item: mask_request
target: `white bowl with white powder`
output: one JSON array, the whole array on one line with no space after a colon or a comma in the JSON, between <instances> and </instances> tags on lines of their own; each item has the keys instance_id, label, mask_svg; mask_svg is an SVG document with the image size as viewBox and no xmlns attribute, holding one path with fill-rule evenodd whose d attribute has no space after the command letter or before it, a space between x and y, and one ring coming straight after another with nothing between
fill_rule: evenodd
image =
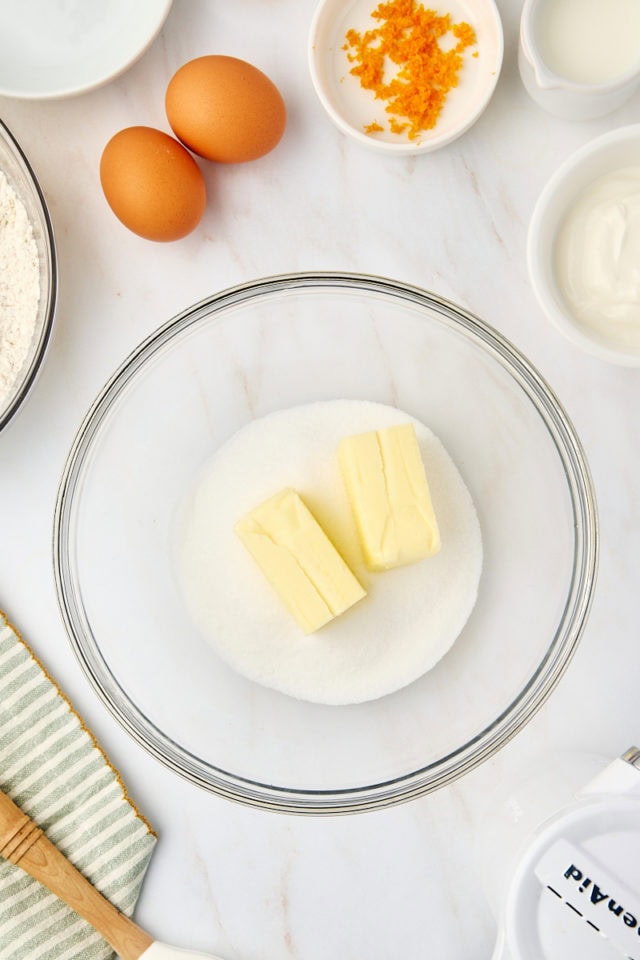
<instances>
[{"instance_id":1,"label":"white bowl with white powder","mask_svg":"<svg viewBox=\"0 0 640 960\"><path fill-rule=\"evenodd\" d=\"M568 664L584 626L593 590L597 551L596 511L587 466L571 424L551 391L524 357L485 323L432 294L387 279L320 273L262 279L212 296L164 325L133 353L102 391L80 429L62 477L55 522L55 569L60 604L74 649L96 691L128 732L170 768L215 793L260 807L298 813L331 813L371 809L425 793L464 774L505 744L538 709ZM413 566L374 575L361 569L332 455L339 437L409 419L416 427L444 542L440 553ZM282 484L296 487L368 586L368 596L312 637L297 632L235 537L234 523ZM190 538L185 564L180 545Z\"/></svg>"},{"instance_id":2,"label":"white bowl with white powder","mask_svg":"<svg viewBox=\"0 0 640 960\"><path fill-rule=\"evenodd\" d=\"M57 271L54 236L45 200L30 164L9 130L0 121L0 430L7 425L25 399L35 380L44 358L54 318L57 284Z\"/></svg>"}]
</instances>

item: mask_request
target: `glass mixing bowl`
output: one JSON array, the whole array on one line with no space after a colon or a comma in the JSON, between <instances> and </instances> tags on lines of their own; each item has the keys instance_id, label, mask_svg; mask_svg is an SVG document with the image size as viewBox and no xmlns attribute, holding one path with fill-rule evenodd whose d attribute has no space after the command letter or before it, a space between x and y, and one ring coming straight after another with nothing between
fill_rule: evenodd
<instances>
[{"instance_id":1,"label":"glass mixing bowl","mask_svg":"<svg viewBox=\"0 0 640 960\"><path fill-rule=\"evenodd\" d=\"M249 283L212 296L166 323L135 350L101 392L80 428L62 478L55 515L55 569L60 604L73 647L96 691L127 731L165 765L212 792L262 808L312 814L360 811L408 800L454 780L496 752L533 716L560 678L578 643L590 607L597 562L597 517L591 481L579 441L562 407L538 373L500 334L463 309L419 289L373 277L322 273L281 276ZM477 605L453 648L430 672L398 692L357 706L326 706L296 700L247 680L226 667L193 627L178 585L173 547L176 511L202 465L225 440L253 418L294 405L335 398L364 399L395 405L424 422L439 436L461 472L475 502L483 534L484 562Z\"/></svg>"},{"instance_id":2,"label":"glass mixing bowl","mask_svg":"<svg viewBox=\"0 0 640 960\"><path fill-rule=\"evenodd\" d=\"M0 169L6 177L9 184L23 204L31 224L38 255L40 287L40 296L33 335L26 359L10 389L0 400L0 431L8 423L22 404L34 383L43 362L53 325L57 290L57 262L54 235L46 203L35 175L24 153L7 127L0 120Z\"/></svg>"}]
</instances>

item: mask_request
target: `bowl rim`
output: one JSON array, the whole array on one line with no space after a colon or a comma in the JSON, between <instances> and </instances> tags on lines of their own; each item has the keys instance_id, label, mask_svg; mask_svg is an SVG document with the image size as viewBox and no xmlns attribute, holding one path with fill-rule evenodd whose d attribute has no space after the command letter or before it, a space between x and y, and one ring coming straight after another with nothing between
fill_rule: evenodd
<instances>
[{"instance_id":1,"label":"bowl rim","mask_svg":"<svg viewBox=\"0 0 640 960\"><path fill-rule=\"evenodd\" d=\"M317 67L317 45L316 41L318 28L326 7L331 0L319 0L313 14L308 34L307 49L308 68L315 92L326 113L340 131L362 145L377 152L400 156L414 156L429 153L448 145L468 131L479 119L492 99L501 73L504 56L504 31L499 11L495 0L475 0L476 4L483 3L492 16L497 42L497 55L494 69L489 76L484 95L474 110L454 129L445 135L435 136L422 142L402 141L395 142L378 139L368 135L351 124L342 113L335 109L325 90L325 86L320 77ZM376 0L372 0L372 8L375 4Z\"/></svg>"},{"instance_id":2,"label":"bowl rim","mask_svg":"<svg viewBox=\"0 0 640 960\"><path fill-rule=\"evenodd\" d=\"M15 84L0 83L0 95L23 100L57 100L75 96L95 90L119 77L133 65L147 52L162 30L172 8L173 0L155 0L156 8L148 18L149 28L143 42L136 47L130 49L124 59L90 78L70 84L53 86L49 88L27 89Z\"/></svg>"},{"instance_id":3,"label":"bowl rim","mask_svg":"<svg viewBox=\"0 0 640 960\"><path fill-rule=\"evenodd\" d=\"M20 387L5 410L0 413L0 432L7 426L22 405L38 377L50 343L56 309L58 289L58 264L54 231L46 200L34 171L26 155L15 137L4 122L0 119L0 136L17 164L32 187L34 200L40 211L44 228L44 247L46 255L45 269L49 280L44 309L44 321L39 336L39 343Z\"/></svg>"},{"instance_id":4,"label":"bowl rim","mask_svg":"<svg viewBox=\"0 0 640 960\"><path fill-rule=\"evenodd\" d=\"M437 295L405 283L369 274L320 271L276 275L233 286L202 300L173 317L142 341L117 369L91 405L76 434L61 477L55 508L53 535L54 573L59 607L74 653L98 696L129 735L157 759L189 781L217 795L260 809L290 814L331 815L371 811L417 798L453 781L473 769L506 744L540 708L565 672L584 630L595 587L599 546L597 509L592 481L582 446L567 415L554 393L534 367L505 337L469 311ZM537 410L556 448L564 468L574 516L574 552L571 582L561 619L544 657L511 704L476 736L438 760L401 776L369 785L328 790L293 788L255 781L216 767L175 744L131 702L109 669L94 638L84 634L82 598L75 595L68 545L73 536L76 504L74 495L103 419L109 415L111 403L157 350L203 316L266 294L324 288L375 292L437 311L443 320L480 344L517 382Z\"/></svg>"},{"instance_id":5,"label":"bowl rim","mask_svg":"<svg viewBox=\"0 0 640 960\"><path fill-rule=\"evenodd\" d=\"M589 333L588 329L574 320L568 305L561 307L560 301L553 296L550 278L552 271L548 261L553 252L548 248L542 249L541 238L543 230L550 222L555 234L562 218L554 210L556 200L561 194L575 172L589 159L607 151L613 144L636 141L640 147L640 123L621 126L597 136L570 153L551 175L541 190L531 215L527 235L526 258L531 285L538 302L544 313L558 331L572 343L598 358L621 366L640 367L640 350L632 352L605 342L604 338L597 338ZM574 199L582 188L578 188L573 191Z\"/></svg>"}]
</instances>

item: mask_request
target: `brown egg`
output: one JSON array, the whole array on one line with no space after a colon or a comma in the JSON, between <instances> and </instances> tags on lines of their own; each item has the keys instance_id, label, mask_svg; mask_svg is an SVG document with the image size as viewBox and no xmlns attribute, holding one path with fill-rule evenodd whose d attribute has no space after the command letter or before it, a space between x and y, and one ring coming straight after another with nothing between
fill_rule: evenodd
<instances>
[{"instance_id":1,"label":"brown egg","mask_svg":"<svg viewBox=\"0 0 640 960\"><path fill-rule=\"evenodd\" d=\"M257 68L242 60L230 56L211 55L197 58L184 64L173 76L168 86L165 102L167 117L174 132L187 147L202 157L224 163L244 162L258 158L272 150L281 139L286 125L286 108L281 94L269 78Z\"/></svg>"},{"instance_id":2,"label":"brown egg","mask_svg":"<svg viewBox=\"0 0 640 960\"><path fill-rule=\"evenodd\" d=\"M121 130L105 145L100 164L100 179L107 202L117 217L128 229L145 238L156 241L173 241L185 236L197 226L205 209L206 191L203 176L194 159L183 146L172 137L159 130L143 126L135 126Z\"/></svg>"}]
</instances>

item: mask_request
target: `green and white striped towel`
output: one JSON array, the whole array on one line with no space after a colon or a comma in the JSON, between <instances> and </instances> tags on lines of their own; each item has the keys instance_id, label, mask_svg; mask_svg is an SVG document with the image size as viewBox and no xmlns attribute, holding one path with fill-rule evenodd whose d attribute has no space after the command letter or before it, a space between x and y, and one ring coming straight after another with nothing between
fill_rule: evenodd
<instances>
[{"instance_id":1,"label":"green and white striped towel","mask_svg":"<svg viewBox=\"0 0 640 960\"><path fill-rule=\"evenodd\" d=\"M99 890L127 915L132 914L155 842L155 835L131 802L119 776L72 707L4 615L0 611L0 787L30 816ZM0 960L107 960L115 955L97 933L42 886L7 861L0 861Z\"/></svg>"}]
</instances>

